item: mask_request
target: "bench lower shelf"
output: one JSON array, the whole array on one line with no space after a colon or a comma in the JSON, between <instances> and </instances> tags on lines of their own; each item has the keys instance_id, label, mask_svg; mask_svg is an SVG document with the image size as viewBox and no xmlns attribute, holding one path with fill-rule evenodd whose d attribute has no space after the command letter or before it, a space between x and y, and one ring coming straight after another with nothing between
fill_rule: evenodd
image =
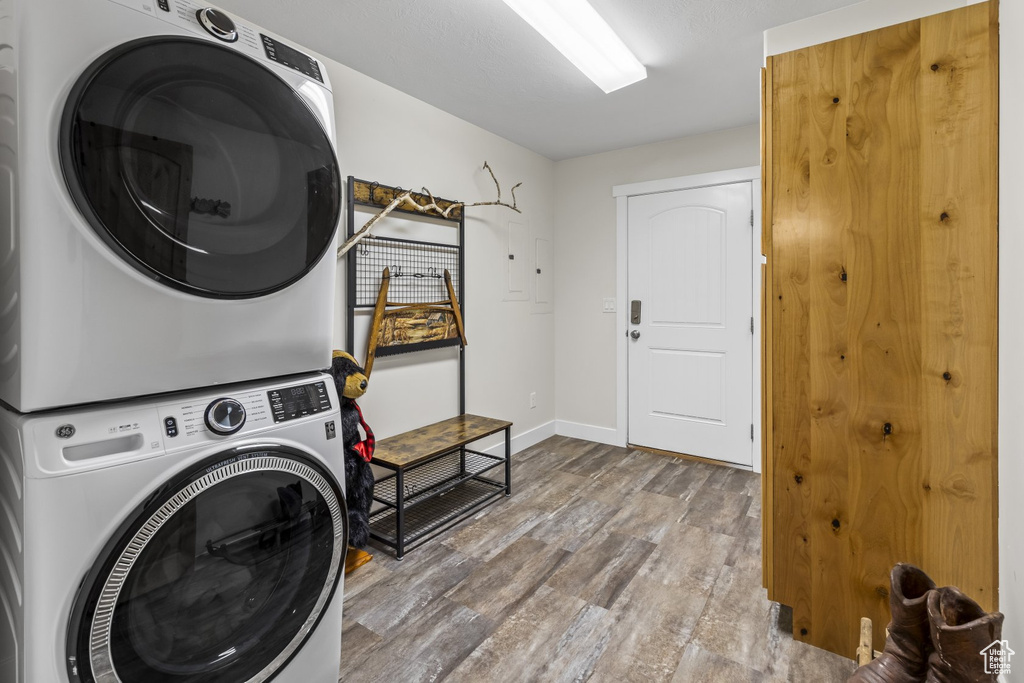
<instances>
[{"instance_id":1,"label":"bench lower shelf","mask_svg":"<svg viewBox=\"0 0 1024 683\"><path fill-rule=\"evenodd\" d=\"M375 482L373 498L377 508L370 514L370 537L394 549L400 561L406 551L416 547L498 499L511 494L510 439L511 423L469 415L462 416L380 441L372 463L393 471ZM466 444L501 431L505 432L504 457L467 449Z\"/></svg>"},{"instance_id":2,"label":"bench lower shelf","mask_svg":"<svg viewBox=\"0 0 1024 683\"><path fill-rule=\"evenodd\" d=\"M445 493L405 509L403 523L403 550L411 550L434 535L446 529L505 495L505 483L487 480L465 480ZM370 519L371 536L384 544L397 549L399 536L397 530L397 509L383 509Z\"/></svg>"}]
</instances>

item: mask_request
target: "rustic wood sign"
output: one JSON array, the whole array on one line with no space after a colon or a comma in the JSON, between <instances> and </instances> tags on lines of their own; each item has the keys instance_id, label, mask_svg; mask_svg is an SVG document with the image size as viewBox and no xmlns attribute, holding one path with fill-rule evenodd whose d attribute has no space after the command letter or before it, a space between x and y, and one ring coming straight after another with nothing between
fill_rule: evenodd
<instances>
[{"instance_id":1,"label":"rustic wood sign","mask_svg":"<svg viewBox=\"0 0 1024 683\"><path fill-rule=\"evenodd\" d=\"M390 267L383 270L380 288L370 327L367 355L364 367L366 375L370 375L375 357L390 355L439 346L458 345L465 346L467 342L460 309L449 271L443 270L443 279L448 299L427 303L408 303L388 301L388 292L392 277Z\"/></svg>"}]
</instances>

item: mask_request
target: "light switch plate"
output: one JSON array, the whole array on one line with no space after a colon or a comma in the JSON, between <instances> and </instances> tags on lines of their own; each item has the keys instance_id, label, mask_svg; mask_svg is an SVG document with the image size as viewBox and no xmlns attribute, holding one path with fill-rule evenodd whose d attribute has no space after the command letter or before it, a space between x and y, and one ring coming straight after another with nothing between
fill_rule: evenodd
<instances>
[{"instance_id":1,"label":"light switch plate","mask_svg":"<svg viewBox=\"0 0 1024 683\"><path fill-rule=\"evenodd\" d=\"M607 313L611 313L615 312L616 308L616 302L615 298L604 298L603 303L603 312Z\"/></svg>"}]
</instances>

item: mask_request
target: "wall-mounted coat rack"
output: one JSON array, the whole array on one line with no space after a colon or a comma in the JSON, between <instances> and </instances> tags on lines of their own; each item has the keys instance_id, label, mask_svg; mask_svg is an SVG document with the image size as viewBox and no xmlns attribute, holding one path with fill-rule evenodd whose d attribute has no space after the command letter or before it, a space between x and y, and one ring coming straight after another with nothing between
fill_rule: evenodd
<instances>
[{"instance_id":1,"label":"wall-mounted coat rack","mask_svg":"<svg viewBox=\"0 0 1024 683\"><path fill-rule=\"evenodd\" d=\"M465 226L463 206L455 207L445 216L435 211L425 213L400 206L393 211L407 217L433 222L441 221L458 227L457 244L385 237L367 236L347 252L347 349L353 354L355 347L355 317L358 309L374 309L367 346L366 371L370 372L374 358L444 347L459 347L459 411L465 413L465 357L461 349L465 344L464 240ZM376 211L387 206L404 190L400 187L362 180L349 176L347 183L347 236L352 237L358 227L355 218L357 209ZM422 205L433 202L443 211L456 202L413 192L412 199Z\"/></svg>"},{"instance_id":2,"label":"wall-mounted coat rack","mask_svg":"<svg viewBox=\"0 0 1024 683\"><path fill-rule=\"evenodd\" d=\"M369 375L375 357L448 346L459 348L459 416L380 440L372 463L392 472L376 480L373 499L379 507L370 517L371 537L395 549L397 560L409 550L503 496L511 496L511 422L466 413L465 331L462 312L465 306L464 205L417 192L409 197L422 211L400 204L404 189L348 177L348 238L338 251L347 255L348 309L347 346L354 352L354 326L357 309L372 309L365 369ZM382 216L382 207L432 223L442 221L458 227L457 244L371 236L370 230ZM470 444L503 431L504 456L469 449ZM354 214L359 207L378 213L358 230ZM513 204L502 203L500 189L495 178L498 197L495 202L479 202L471 205L501 205L516 211L513 187Z\"/></svg>"}]
</instances>

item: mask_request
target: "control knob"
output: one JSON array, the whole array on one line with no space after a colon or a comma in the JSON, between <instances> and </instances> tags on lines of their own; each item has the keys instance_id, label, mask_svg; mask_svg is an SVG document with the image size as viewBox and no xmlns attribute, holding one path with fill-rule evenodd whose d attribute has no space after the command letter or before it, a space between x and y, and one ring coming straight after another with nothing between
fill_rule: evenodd
<instances>
[{"instance_id":1,"label":"control knob","mask_svg":"<svg viewBox=\"0 0 1024 683\"><path fill-rule=\"evenodd\" d=\"M238 401L232 398L225 397L217 399L210 403L205 412L204 418L206 425L212 433L223 435L233 434L240 430L246 421L246 414L244 406Z\"/></svg>"},{"instance_id":2,"label":"control knob","mask_svg":"<svg viewBox=\"0 0 1024 683\"><path fill-rule=\"evenodd\" d=\"M210 34L219 39L226 42L234 42L238 40L238 34L234 23L230 17L222 11L212 8L205 8L197 11L196 15L199 22Z\"/></svg>"}]
</instances>

